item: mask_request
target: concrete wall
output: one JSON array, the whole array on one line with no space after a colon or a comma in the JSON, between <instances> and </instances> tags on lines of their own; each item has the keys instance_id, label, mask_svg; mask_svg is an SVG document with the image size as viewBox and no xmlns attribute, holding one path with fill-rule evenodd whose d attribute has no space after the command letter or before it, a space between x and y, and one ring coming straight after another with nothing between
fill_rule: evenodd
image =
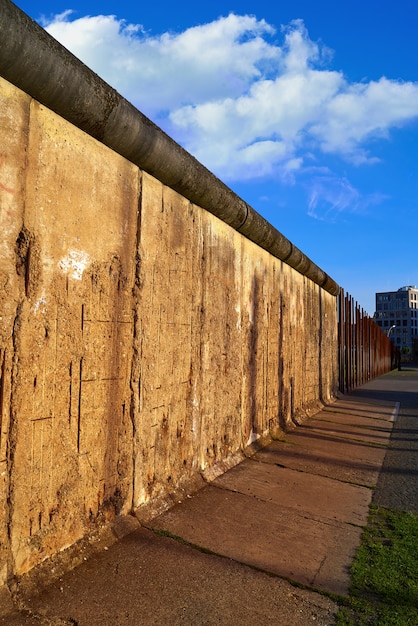
<instances>
[{"instance_id":1,"label":"concrete wall","mask_svg":"<svg viewBox=\"0 0 418 626\"><path fill-rule=\"evenodd\" d=\"M240 452L252 442L317 407L336 391L336 297L232 228L56 114L8 82L0 78L0 228L2 235L0 248L0 586L107 523L116 515L126 514L161 497Z\"/></svg>"}]
</instances>

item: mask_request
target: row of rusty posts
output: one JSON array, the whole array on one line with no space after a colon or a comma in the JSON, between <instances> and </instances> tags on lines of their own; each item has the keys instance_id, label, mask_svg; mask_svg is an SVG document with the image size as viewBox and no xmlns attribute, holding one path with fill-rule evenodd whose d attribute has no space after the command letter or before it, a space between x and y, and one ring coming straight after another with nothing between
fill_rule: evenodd
<instances>
[{"instance_id":1,"label":"row of rusty posts","mask_svg":"<svg viewBox=\"0 0 418 626\"><path fill-rule=\"evenodd\" d=\"M339 375L339 389L341 393L346 393L372 379L394 369L399 362L399 352L386 334L364 310L359 307L352 297L341 289L340 293L337 297L338 309L338 353Z\"/></svg>"}]
</instances>

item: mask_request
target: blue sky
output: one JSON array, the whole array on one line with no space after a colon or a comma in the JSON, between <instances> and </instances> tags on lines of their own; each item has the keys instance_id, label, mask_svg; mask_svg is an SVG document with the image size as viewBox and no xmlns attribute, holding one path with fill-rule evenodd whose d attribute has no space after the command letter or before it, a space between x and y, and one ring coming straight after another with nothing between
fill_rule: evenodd
<instances>
[{"instance_id":1,"label":"blue sky","mask_svg":"<svg viewBox=\"0 0 418 626\"><path fill-rule=\"evenodd\" d=\"M216 0L206 3L164 2L149 3L79 0L31 1L17 0L20 7L210 169L348 291L370 315L375 311L375 292L418 284L418 36L418 0L351 0L342 4L329 0L256 1Z\"/></svg>"}]
</instances>

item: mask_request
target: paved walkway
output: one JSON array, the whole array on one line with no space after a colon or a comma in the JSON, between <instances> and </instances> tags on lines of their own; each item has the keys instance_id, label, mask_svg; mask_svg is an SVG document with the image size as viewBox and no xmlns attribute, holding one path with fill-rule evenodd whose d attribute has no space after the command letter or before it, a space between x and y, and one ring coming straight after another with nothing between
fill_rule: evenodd
<instances>
[{"instance_id":1,"label":"paved walkway","mask_svg":"<svg viewBox=\"0 0 418 626\"><path fill-rule=\"evenodd\" d=\"M21 609L0 620L0 624L14 625L143 626L215 626L277 625L282 626L333 625L337 604L326 594L348 595L349 569L365 525L373 493L378 504L416 512L418 476L415 457L418 419L418 368L404 367L367 384L352 394L343 397L285 436L284 441L275 441L161 515L141 526L66 575L36 598L22 600Z\"/></svg>"},{"instance_id":2,"label":"paved walkway","mask_svg":"<svg viewBox=\"0 0 418 626\"><path fill-rule=\"evenodd\" d=\"M399 414L393 429L390 447L386 455L373 500L375 504L389 508L410 512L418 515L418 365L413 366L403 365L402 370L380 378L354 392L357 398L367 397L377 400L385 400L389 397L396 398L399 403Z\"/></svg>"}]
</instances>

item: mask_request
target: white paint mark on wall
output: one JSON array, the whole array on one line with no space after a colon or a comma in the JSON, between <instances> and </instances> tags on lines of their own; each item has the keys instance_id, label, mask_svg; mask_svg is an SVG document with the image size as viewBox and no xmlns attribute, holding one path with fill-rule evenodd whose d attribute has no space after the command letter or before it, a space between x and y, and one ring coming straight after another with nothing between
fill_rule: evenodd
<instances>
[{"instance_id":1,"label":"white paint mark on wall","mask_svg":"<svg viewBox=\"0 0 418 626\"><path fill-rule=\"evenodd\" d=\"M246 445L249 446L260 438L260 435L254 432L252 428L251 431L251 432L248 440Z\"/></svg>"},{"instance_id":2,"label":"white paint mark on wall","mask_svg":"<svg viewBox=\"0 0 418 626\"><path fill-rule=\"evenodd\" d=\"M90 256L86 253L82 251L78 250L71 250L58 264L59 268L65 273L71 277L77 280L81 280L84 271L88 265L90 261Z\"/></svg>"},{"instance_id":3,"label":"white paint mark on wall","mask_svg":"<svg viewBox=\"0 0 418 626\"><path fill-rule=\"evenodd\" d=\"M34 307L34 314L36 314L41 306L45 304L46 304L46 299L42 296L36 303Z\"/></svg>"}]
</instances>

